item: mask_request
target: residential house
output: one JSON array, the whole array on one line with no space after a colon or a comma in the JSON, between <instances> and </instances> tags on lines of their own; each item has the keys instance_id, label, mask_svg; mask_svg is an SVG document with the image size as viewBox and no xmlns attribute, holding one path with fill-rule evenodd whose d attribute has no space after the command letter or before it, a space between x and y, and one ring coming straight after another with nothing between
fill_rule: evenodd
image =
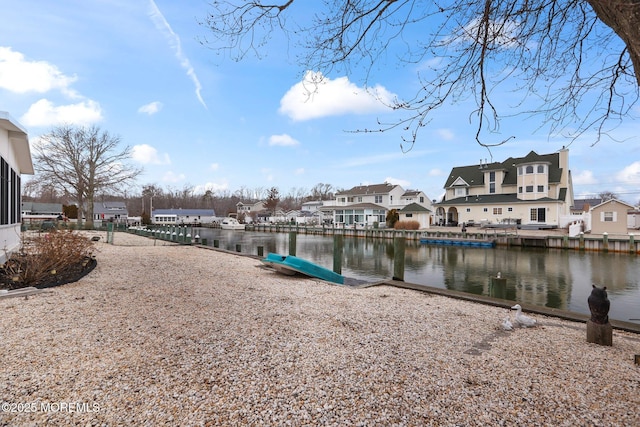
<instances>
[{"instance_id":1,"label":"residential house","mask_svg":"<svg viewBox=\"0 0 640 427\"><path fill-rule=\"evenodd\" d=\"M107 222L126 223L128 218L128 210L125 202L113 201L108 202L93 202L93 216L94 222L100 222L98 221Z\"/></svg>"},{"instance_id":2,"label":"residential house","mask_svg":"<svg viewBox=\"0 0 640 427\"><path fill-rule=\"evenodd\" d=\"M569 217L573 199L573 191L571 175L568 165L568 149L564 148L554 153L541 155L533 151L523 157L515 158L511 157L502 162L496 162L454 167L447 178L444 187L446 192L441 202L437 204L436 216L440 221L449 225L456 225L469 222L494 224L510 222L516 222L526 228L551 228L558 227L562 217Z\"/></svg>"},{"instance_id":3,"label":"residential house","mask_svg":"<svg viewBox=\"0 0 640 427\"><path fill-rule=\"evenodd\" d=\"M333 209L322 209L328 204L333 205L334 201L329 201L318 200L314 201L308 201L303 203L301 207L301 212L296 221L301 224L316 224L331 223L333 218Z\"/></svg>"},{"instance_id":4,"label":"residential house","mask_svg":"<svg viewBox=\"0 0 640 427\"><path fill-rule=\"evenodd\" d=\"M219 221L221 218L216 217L214 209L185 209L179 208L177 209L153 209L151 220L152 224L171 225L183 225L206 224L211 224Z\"/></svg>"},{"instance_id":5,"label":"residential house","mask_svg":"<svg viewBox=\"0 0 640 427\"><path fill-rule=\"evenodd\" d=\"M634 210L633 206L616 199L611 199L595 206L590 209L590 219L591 225L590 230L592 234L601 234L605 233L612 234L627 234L628 220L628 212Z\"/></svg>"},{"instance_id":6,"label":"residential house","mask_svg":"<svg viewBox=\"0 0 640 427\"><path fill-rule=\"evenodd\" d=\"M64 217L63 209L63 205L59 203L50 203L28 202L22 202L21 205L22 223L31 222L48 221L60 219Z\"/></svg>"},{"instance_id":7,"label":"residential house","mask_svg":"<svg viewBox=\"0 0 640 427\"><path fill-rule=\"evenodd\" d=\"M265 213L265 201L257 201L253 202L249 201L241 202L243 201L236 203L236 216L242 218L243 216L246 222L251 222L250 218L253 219L257 219L257 215L261 213Z\"/></svg>"},{"instance_id":8,"label":"residential house","mask_svg":"<svg viewBox=\"0 0 640 427\"><path fill-rule=\"evenodd\" d=\"M0 111L0 263L4 262L9 254L19 248L21 243L21 174L27 174L34 175L34 170L30 150L27 131L14 119L8 113Z\"/></svg>"},{"instance_id":9,"label":"residential house","mask_svg":"<svg viewBox=\"0 0 640 427\"><path fill-rule=\"evenodd\" d=\"M385 224L387 212L393 208L399 211L405 207L415 203L429 210L431 202L423 192L414 190L405 191L401 186L384 182L386 183L381 184L358 186L337 193L335 204L321 208L321 210L331 209L333 213L333 221L335 225L356 226L368 226L376 224Z\"/></svg>"},{"instance_id":10,"label":"residential house","mask_svg":"<svg viewBox=\"0 0 640 427\"><path fill-rule=\"evenodd\" d=\"M600 204L604 201L602 198L585 198L581 199L574 199L574 203L570 210L573 215L578 215L583 214L589 212L591 208Z\"/></svg>"}]
</instances>

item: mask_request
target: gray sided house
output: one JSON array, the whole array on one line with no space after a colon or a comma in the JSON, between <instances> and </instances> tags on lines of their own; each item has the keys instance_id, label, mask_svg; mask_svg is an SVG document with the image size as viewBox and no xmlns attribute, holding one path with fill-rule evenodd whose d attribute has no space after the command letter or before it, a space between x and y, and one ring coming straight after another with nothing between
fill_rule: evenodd
<instances>
[{"instance_id":1,"label":"gray sided house","mask_svg":"<svg viewBox=\"0 0 640 427\"><path fill-rule=\"evenodd\" d=\"M153 224L168 225L179 225L202 224L209 224L220 221L220 219L216 217L214 209L180 209L154 209L152 212L152 217L151 219Z\"/></svg>"},{"instance_id":2,"label":"gray sided house","mask_svg":"<svg viewBox=\"0 0 640 427\"><path fill-rule=\"evenodd\" d=\"M27 131L14 119L6 112L0 111L0 263L4 262L9 254L20 247L21 241L21 174L34 175L34 170L30 150Z\"/></svg>"},{"instance_id":3,"label":"gray sided house","mask_svg":"<svg viewBox=\"0 0 640 427\"><path fill-rule=\"evenodd\" d=\"M561 217L570 217L573 201L573 191L571 175L568 165L568 150L564 148L554 153L540 155L533 151L523 157L511 157L502 162L484 163L454 167L448 176L444 186L446 192L441 202L437 204L436 218L448 225L457 225L470 222L488 224L518 223L527 228L554 228L560 225Z\"/></svg>"},{"instance_id":4,"label":"gray sided house","mask_svg":"<svg viewBox=\"0 0 640 427\"><path fill-rule=\"evenodd\" d=\"M128 218L128 211L125 202L111 201L113 202L94 202L93 221L98 221L122 223L126 223Z\"/></svg>"}]
</instances>

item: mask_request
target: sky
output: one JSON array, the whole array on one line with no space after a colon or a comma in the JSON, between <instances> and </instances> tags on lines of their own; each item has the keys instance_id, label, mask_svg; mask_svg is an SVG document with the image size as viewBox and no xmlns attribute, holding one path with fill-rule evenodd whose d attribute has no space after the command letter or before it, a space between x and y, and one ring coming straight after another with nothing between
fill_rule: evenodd
<instances>
[{"instance_id":1,"label":"sky","mask_svg":"<svg viewBox=\"0 0 640 427\"><path fill-rule=\"evenodd\" d=\"M132 162L145 170L128 194L139 193L143 185L151 184L174 189L193 187L198 194L208 190L229 193L277 187L281 195L309 189L321 182L338 189L388 182L423 191L432 199L441 198L447 175L453 167L524 156L532 150L544 155L568 146L575 197L586 197L610 190L629 203L638 204L640 195L640 108L596 145L594 135L586 134L574 141L540 130L541 118L508 117L501 124L501 134L515 137L489 152L475 142L476 127L468 121L473 105L466 101L437 110L411 150L403 150L400 131L366 133L353 131L375 128L378 121L398 117L378 100L415 95L416 75L422 64L379 68L365 89L363 74L329 74L312 98L304 94L304 82L318 75L319 70L305 70L295 63L295 48L278 40L264 50L265 56L237 62L221 55L203 41L211 34L201 24L210 8L207 1L139 0L0 0L3 23L0 27L0 111L6 111L27 130L32 144L54 127L63 124L98 126L132 148Z\"/></svg>"}]
</instances>

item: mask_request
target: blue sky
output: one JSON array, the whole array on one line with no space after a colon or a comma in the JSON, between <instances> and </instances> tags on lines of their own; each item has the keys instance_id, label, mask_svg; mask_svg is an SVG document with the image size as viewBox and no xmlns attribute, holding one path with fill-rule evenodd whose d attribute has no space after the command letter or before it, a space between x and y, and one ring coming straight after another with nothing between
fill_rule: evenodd
<instances>
[{"instance_id":1,"label":"blue sky","mask_svg":"<svg viewBox=\"0 0 640 427\"><path fill-rule=\"evenodd\" d=\"M276 39L261 60L251 58L239 63L223 57L200 42L210 34L199 23L210 9L206 1L133 0L0 0L3 22L0 28L0 110L8 112L28 130L32 142L58 124L96 125L122 138L123 144L133 147L133 161L145 169L132 193L139 192L143 184L156 184L164 188L228 191L262 189L277 186L283 196L295 189L310 189L317 183L328 183L339 189L388 181L407 188L424 190L431 199L441 197L446 175L452 167L473 164L485 159L497 161L526 155L531 150L544 154L553 152L570 143L570 164L576 197L612 190L634 205L640 200L640 119L626 119L611 135L592 147L594 136L587 134L575 141L549 136L545 129L538 130L541 118L514 117L503 120L497 139L516 136L505 145L492 149L491 155L474 141L476 128L468 120L473 105L465 102L436 111L427 127L422 129L416 145L406 154L400 149L400 132L356 133L348 131L375 127L378 119L387 120L396 117L364 89L362 75L331 74L312 99L302 95L301 84L317 70L304 70L294 63L295 49ZM369 83L379 97L409 97L415 93L416 73L422 64L381 67Z\"/></svg>"}]
</instances>

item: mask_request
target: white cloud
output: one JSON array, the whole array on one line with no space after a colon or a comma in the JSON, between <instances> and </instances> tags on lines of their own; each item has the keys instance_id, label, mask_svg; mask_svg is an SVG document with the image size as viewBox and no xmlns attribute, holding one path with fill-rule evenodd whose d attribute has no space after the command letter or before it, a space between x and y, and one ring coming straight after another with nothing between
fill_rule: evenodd
<instances>
[{"instance_id":1,"label":"white cloud","mask_svg":"<svg viewBox=\"0 0 640 427\"><path fill-rule=\"evenodd\" d=\"M182 68L186 70L186 74L192 81L195 87L195 93L200 103L206 108L207 107L201 95L201 91L202 87L196 74L194 69L186 55L183 53L180 38L173 30L153 0L149 0L150 15L151 19L158 30L164 33Z\"/></svg>"},{"instance_id":2,"label":"white cloud","mask_svg":"<svg viewBox=\"0 0 640 427\"><path fill-rule=\"evenodd\" d=\"M592 171L586 170L572 176L572 181L574 185L587 185L594 184L598 183L597 179L594 176Z\"/></svg>"},{"instance_id":3,"label":"white cloud","mask_svg":"<svg viewBox=\"0 0 640 427\"><path fill-rule=\"evenodd\" d=\"M22 94L31 92L44 93L57 89L69 96L73 97L77 96L74 91L70 89L70 85L77 80L77 77L64 75L56 66L44 61L27 61L22 53L13 51L10 47L0 47L0 87L9 91Z\"/></svg>"},{"instance_id":4,"label":"white cloud","mask_svg":"<svg viewBox=\"0 0 640 427\"><path fill-rule=\"evenodd\" d=\"M177 183L185 180L186 176L183 174L177 174L171 171L168 171L163 175L162 180L164 182L173 183Z\"/></svg>"},{"instance_id":5,"label":"white cloud","mask_svg":"<svg viewBox=\"0 0 640 427\"><path fill-rule=\"evenodd\" d=\"M219 168L219 164L217 163L212 163L209 168L209 169L213 171L217 171Z\"/></svg>"},{"instance_id":6,"label":"white cloud","mask_svg":"<svg viewBox=\"0 0 640 427\"><path fill-rule=\"evenodd\" d=\"M163 105L162 103L158 101L154 101L154 102L149 103L142 106L138 109L138 113L144 113L150 115L156 114L158 112L162 109Z\"/></svg>"},{"instance_id":7,"label":"white cloud","mask_svg":"<svg viewBox=\"0 0 640 427\"><path fill-rule=\"evenodd\" d=\"M640 161L637 161L627 166L620 172L616 176L616 181L620 181L626 184L632 184L636 185L640 184Z\"/></svg>"},{"instance_id":8,"label":"white cloud","mask_svg":"<svg viewBox=\"0 0 640 427\"><path fill-rule=\"evenodd\" d=\"M437 135L442 139L446 141L449 141L454 139L455 135L453 131L449 129L445 128L441 128L436 130Z\"/></svg>"},{"instance_id":9,"label":"white cloud","mask_svg":"<svg viewBox=\"0 0 640 427\"><path fill-rule=\"evenodd\" d=\"M90 100L85 101L75 104L59 106L54 106L53 103L46 99L41 99L30 106L29 110L19 120L27 126L44 127L63 124L84 125L92 124L101 121L103 118L100 106L97 102Z\"/></svg>"},{"instance_id":10,"label":"white cloud","mask_svg":"<svg viewBox=\"0 0 640 427\"><path fill-rule=\"evenodd\" d=\"M268 141L269 146L296 146L300 144L297 140L286 134L279 135L272 135L269 139L269 143Z\"/></svg>"},{"instance_id":11,"label":"white cloud","mask_svg":"<svg viewBox=\"0 0 640 427\"><path fill-rule=\"evenodd\" d=\"M384 181L393 185L399 185L405 189L405 190L409 188L410 186L410 182L405 180L400 179L391 177L387 177Z\"/></svg>"},{"instance_id":12,"label":"white cloud","mask_svg":"<svg viewBox=\"0 0 640 427\"><path fill-rule=\"evenodd\" d=\"M222 183L207 182L207 183L195 186L193 190L194 194L204 194L208 190L215 192L220 191L224 191L229 189L229 184L225 179Z\"/></svg>"},{"instance_id":13,"label":"white cloud","mask_svg":"<svg viewBox=\"0 0 640 427\"><path fill-rule=\"evenodd\" d=\"M137 161L143 164L147 164L166 165L171 163L169 155L165 153L164 155L160 156L157 150L153 147L147 144L142 144L133 146L132 151L132 156L133 160Z\"/></svg>"},{"instance_id":14,"label":"white cloud","mask_svg":"<svg viewBox=\"0 0 640 427\"><path fill-rule=\"evenodd\" d=\"M348 77L342 77L332 80L323 76L322 73L308 71L303 80L290 88L281 100L279 112L288 116L295 121L303 121L322 117L349 114L365 114L381 112L389 112L396 96L380 85L367 89L359 87L349 81Z\"/></svg>"}]
</instances>

